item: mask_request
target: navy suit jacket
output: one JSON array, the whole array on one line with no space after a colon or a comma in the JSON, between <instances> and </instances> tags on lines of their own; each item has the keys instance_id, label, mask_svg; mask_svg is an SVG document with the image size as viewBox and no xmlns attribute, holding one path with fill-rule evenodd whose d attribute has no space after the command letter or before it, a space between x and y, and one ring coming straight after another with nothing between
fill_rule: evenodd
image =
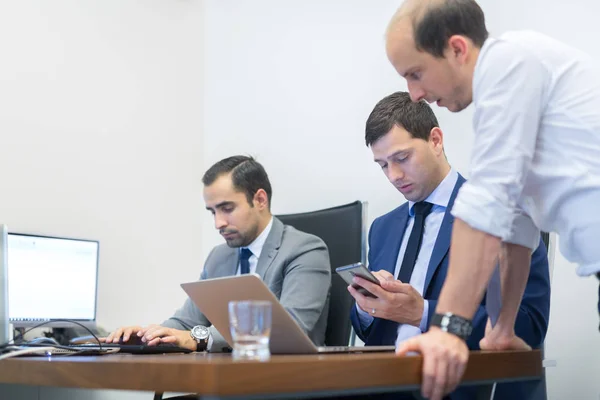
<instances>
[{"instance_id":1,"label":"navy suit jacket","mask_svg":"<svg viewBox=\"0 0 600 400\"><path fill-rule=\"evenodd\" d=\"M548 325L550 302L550 288L549 269L546 248L540 237L540 244L532 255L530 274L518 314L515 327L516 334L532 347L536 348L541 346L544 340ZM399 251L408 221L408 201L392 211L376 219L371 226L369 234L369 269L375 271L383 269L394 274ZM450 212L459 188L466 181L460 174L452 194L435 243L426 275L423 299L430 301L427 327L436 308L438 299L447 274L451 234L454 218ZM353 307L351 313L352 324L357 334L366 345L393 345L396 339L398 323L376 317L366 330L361 329L357 309ZM485 296L473 319L473 331L467 343L470 350L479 350L479 341L483 338L487 319Z\"/></svg>"}]
</instances>

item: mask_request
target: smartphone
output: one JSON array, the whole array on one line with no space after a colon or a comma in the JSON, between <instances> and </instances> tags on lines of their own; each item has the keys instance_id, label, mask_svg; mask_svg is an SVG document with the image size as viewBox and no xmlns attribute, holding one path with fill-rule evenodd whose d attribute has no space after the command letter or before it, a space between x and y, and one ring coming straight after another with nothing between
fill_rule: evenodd
<instances>
[{"instance_id":1,"label":"smartphone","mask_svg":"<svg viewBox=\"0 0 600 400\"><path fill-rule=\"evenodd\" d=\"M353 264L336 268L336 272L350 285L357 290L357 291L365 296L370 297L376 298L376 296L363 287L358 285L353 282L353 277L357 276L369 281L377 285L380 285L379 281L361 262Z\"/></svg>"}]
</instances>

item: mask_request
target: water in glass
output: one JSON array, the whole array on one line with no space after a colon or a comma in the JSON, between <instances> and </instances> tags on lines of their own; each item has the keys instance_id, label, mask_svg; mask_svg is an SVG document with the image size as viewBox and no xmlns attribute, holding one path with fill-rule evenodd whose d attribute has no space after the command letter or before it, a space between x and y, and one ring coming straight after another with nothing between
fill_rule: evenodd
<instances>
[{"instance_id":1,"label":"water in glass","mask_svg":"<svg viewBox=\"0 0 600 400\"><path fill-rule=\"evenodd\" d=\"M230 329L234 344L233 349L233 357L237 360L252 360L265 361L270 359L269 342L271 327L271 303L266 301L233 301L229 303L229 311Z\"/></svg>"}]
</instances>

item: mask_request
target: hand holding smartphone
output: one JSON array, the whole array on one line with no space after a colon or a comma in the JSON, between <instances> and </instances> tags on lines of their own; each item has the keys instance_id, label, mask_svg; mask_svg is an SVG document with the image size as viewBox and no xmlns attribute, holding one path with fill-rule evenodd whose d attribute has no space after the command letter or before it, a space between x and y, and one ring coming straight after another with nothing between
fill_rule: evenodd
<instances>
[{"instance_id":1,"label":"hand holding smartphone","mask_svg":"<svg viewBox=\"0 0 600 400\"><path fill-rule=\"evenodd\" d=\"M378 298L376 296L363 287L358 285L353 282L353 277L357 276L377 285L380 285L379 281L372 273L372 272L361 263L353 264L336 268L336 272L350 285L354 288L360 293L367 297Z\"/></svg>"}]
</instances>

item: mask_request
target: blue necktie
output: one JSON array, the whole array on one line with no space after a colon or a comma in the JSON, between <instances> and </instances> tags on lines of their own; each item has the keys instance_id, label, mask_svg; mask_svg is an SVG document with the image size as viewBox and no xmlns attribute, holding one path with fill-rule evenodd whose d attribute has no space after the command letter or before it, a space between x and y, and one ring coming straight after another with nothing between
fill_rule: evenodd
<instances>
[{"instance_id":1,"label":"blue necktie","mask_svg":"<svg viewBox=\"0 0 600 400\"><path fill-rule=\"evenodd\" d=\"M247 248L242 248L240 252L240 270L241 274L247 274L250 272L250 268L249 259L252 256L252 252Z\"/></svg>"},{"instance_id":2,"label":"blue necktie","mask_svg":"<svg viewBox=\"0 0 600 400\"><path fill-rule=\"evenodd\" d=\"M414 204L414 211L415 217L413 226L409 238L399 273L397 279L404 283L409 283L422 242L425 219L430 212L433 206L433 204L426 202L419 202Z\"/></svg>"}]
</instances>

